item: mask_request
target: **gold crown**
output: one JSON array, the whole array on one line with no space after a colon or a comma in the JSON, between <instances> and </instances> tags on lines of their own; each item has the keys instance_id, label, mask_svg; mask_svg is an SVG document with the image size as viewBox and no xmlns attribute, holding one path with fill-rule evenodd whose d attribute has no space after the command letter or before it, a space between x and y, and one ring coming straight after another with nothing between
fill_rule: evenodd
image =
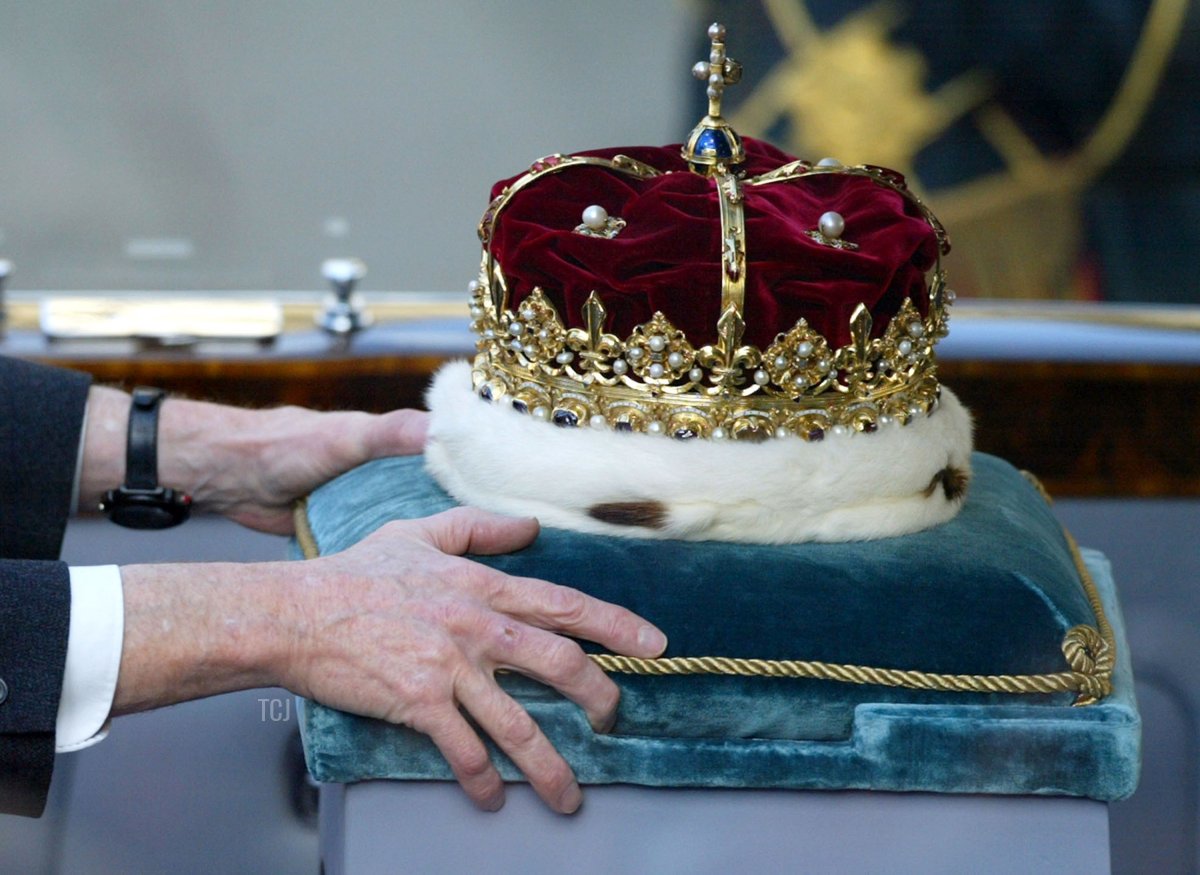
<instances>
[{"instance_id":1,"label":"gold crown","mask_svg":"<svg viewBox=\"0 0 1200 875\"><path fill-rule=\"evenodd\" d=\"M845 166L828 158L816 163L797 160L751 178L737 169L744 158L741 140L720 114L722 88L740 78L740 66L725 56L723 28L715 23L708 32L713 44L709 61L698 63L692 72L708 82L709 112L692 132L682 154L691 171L711 178L718 195L721 229L721 302L715 342L696 347L661 311L623 338L605 331L607 312L599 293L592 291L582 309L582 327L568 327L540 286L512 306L504 272L491 249L498 220L515 194L545 178L583 167L598 167L641 180L667 173L627 156L547 155L502 189L490 203L477 229L484 252L478 279L470 284L472 329L479 337L472 375L475 390L484 398L565 427L587 427L672 435L677 438L746 439L795 436L814 442L829 433L874 432L880 427L905 424L934 410L939 396L934 344L947 333L947 308L955 296L946 286L940 257L950 248L947 236L938 220L895 172L870 165ZM837 349L802 318L763 349L742 343L746 322L745 289L747 265L743 201L746 188L779 185L828 174L863 177L907 200L933 229L937 245L924 316L907 296L880 336L872 339L873 316L861 302L849 318L850 343ZM624 222L590 206L576 233L612 237L621 232ZM855 248L841 238L843 221L837 213L826 213L808 236L827 247Z\"/></svg>"}]
</instances>

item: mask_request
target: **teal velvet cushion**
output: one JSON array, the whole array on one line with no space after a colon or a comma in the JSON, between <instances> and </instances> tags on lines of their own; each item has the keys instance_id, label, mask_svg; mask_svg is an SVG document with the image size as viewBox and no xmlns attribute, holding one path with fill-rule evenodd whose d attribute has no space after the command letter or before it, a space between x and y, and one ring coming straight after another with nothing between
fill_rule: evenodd
<instances>
[{"instance_id":1,"label":"teal velvet cushion","mask_svg":"<svg viewBox=\"0 0 1200 875\"><path fill-rule=\"evenodd\" d=\"M1063 531L1035 487L1000 459L976 453L970 495L958 518L915 535L866 542L774 546L631 540L546 529L526 551L479 559L511 574L548 578L629 607L659 625L671 639L666 658L713 657L805 662L808 677L613 674L623 693L616 726L610 735L594 735L578 707L538 683L513 675L501 680L533 713L585 783L625 782L649 785L838 788L1069 794L1115 800L1131 793L1137 780L1141 734L1119 612L1107 564L1097 552L1083 554L1105 617L1098 619ZM396 458L368 464L315 491L306 505L310 532L323 555L345 549L390 519L427 516L455 505L424 471L420 458ZM406 729L307 703L302 726L309 766L317 780L344 782L373 778L450 778L449 770L429 740ZM1073 676L1061 644L1073 626L1108 627L1117 650L1111 693L1099 703L1073 708L1077 693L1062 688ZM960 692L825 679L829 665L838 678L854 674L853 665L879 670L867 679L882 681L887 669L938 675L1052 677L1046 692ZM510 762L493 752L505 778L520 778Z\"/></svg>"}]
</instances>

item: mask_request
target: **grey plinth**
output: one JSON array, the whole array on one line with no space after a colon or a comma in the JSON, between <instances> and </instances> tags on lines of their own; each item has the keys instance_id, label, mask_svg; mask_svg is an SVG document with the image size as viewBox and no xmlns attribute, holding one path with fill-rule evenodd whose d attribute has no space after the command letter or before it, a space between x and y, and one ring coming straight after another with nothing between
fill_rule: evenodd
<instances>
[{"instance_id":1,"label":"grey plinth","mask_svg":"<svg viewBox=\"0 0 1200 875\"><path fill-rule=\"evenodd\" d=\"M372 873L574 873L687 873L691 875L740 872L935 873L1108 873L1110 869L1107 804L1083 798L917 794L902 793L650 788L622 785L585 787L585 807L573 817L558 816L545 809L527 785L509 785L506 808L494 815L475 810L456 786L450 783L372 781L349 785L324 784L321 794L321 849L324 875L368 875Z\"/></svg>"}]
</instances>

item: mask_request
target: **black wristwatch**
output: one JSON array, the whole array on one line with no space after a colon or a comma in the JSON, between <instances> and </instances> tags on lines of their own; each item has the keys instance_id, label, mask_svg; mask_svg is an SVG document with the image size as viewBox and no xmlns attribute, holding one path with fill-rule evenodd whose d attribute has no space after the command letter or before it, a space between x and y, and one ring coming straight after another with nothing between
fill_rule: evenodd
<instances>
[{"instance_id":1,"label":"black wristwatch","mask_svg":"<svg viewBox=\"0 0 1200 875\"><path fill-rule=\"evenodd\" d=\"M159 485L157 469L157 439L159 406L166 393L159 389L140 387L133 391L128 426L125 484L105 493L98 508L114 522L125 527L137 529L162 529L175 526L187 520L190 514L192 498L182 491Z\"/></svg>"}]
</instances>

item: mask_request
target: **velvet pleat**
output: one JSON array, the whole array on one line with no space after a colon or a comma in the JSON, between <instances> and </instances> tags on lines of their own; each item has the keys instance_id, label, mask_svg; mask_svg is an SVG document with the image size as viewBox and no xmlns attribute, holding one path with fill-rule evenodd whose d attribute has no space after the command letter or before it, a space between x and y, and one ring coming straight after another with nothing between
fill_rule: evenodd
<instances>
[{"instance_id":1,"label":"velvet pleat","mask_svg":"<svg viewBox=\"0 0 1200 875\"><path fill-rule=\"evenodd\" d=\"M514 195L500 216L491 245L516 305L536 287L542 288L569 327L583 327L582 308L589 295L596 290L609 313L607 330L623 338L660 310L697 345L714 342L720 313L722 240L717 191L711 179L687 171L677 146L597 150L579 154L610 158L623 153L667 173L644 181L604 167L579 167L544 175ZM763 348L802 317L836 347L850 343L849 320L855 306L864 302L875 316L874 335L879 336L907 297L924 313L928 310L924 276L936 259L935 233L910 200L865 178L836 173L743 189L748 259L745 300L746 341ZM595 204L627 224L613 240L576 234L583 210ZM751 177L794 160L768 144L747 138L746 176ZM845 220L843 239L858 245L854 250L825 246L808 236L827 211L839 212ZM496 184L495 196L511 178Z\"/></svg>"}]
</instances>

